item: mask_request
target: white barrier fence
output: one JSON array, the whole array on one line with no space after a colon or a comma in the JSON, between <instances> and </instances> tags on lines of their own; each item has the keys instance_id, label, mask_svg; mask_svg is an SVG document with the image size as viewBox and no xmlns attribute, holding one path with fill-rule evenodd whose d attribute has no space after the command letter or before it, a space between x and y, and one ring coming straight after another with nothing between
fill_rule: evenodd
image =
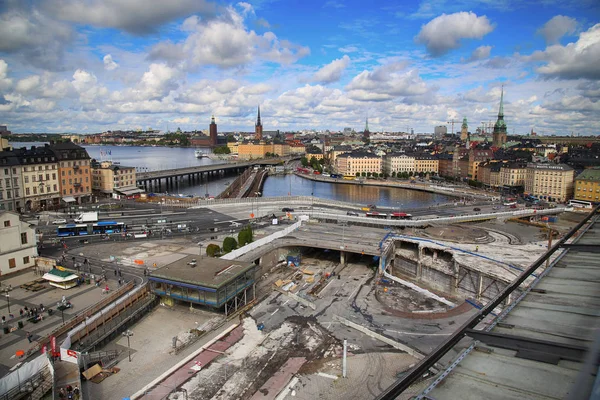
<instances>
[{"instance_id":1,"label":"white barrier fence","mask_svg":"<svg viewBox=\"0 0 600 400\"><path fill-rule=\"evenodd\" d=\"M231 252L226 254L219 258L226 260L233 260L247 253L271 242L276 239L283 237L294 231L300 227L302 223L306 218L301 218L301 220L293 224L282 230L269 235L257 240Z\"/></svg>"},{"instance_id":2,"label":"white barrier fence","mask_svg":"<svg viewBox=\"0 0 600 400\"><path fill-rule=\"evenodd\" d=\"M433 218L413 220L393 220L373 218L358 216L349 216L342 214L315 212L311 212L311 218L320 219L335 219L341 221L367 223L371 225L390 226L398 226L417 227L430 224L444 224L473 221L487 219L501 218L520 217L555 214L569 210L566 208L553 208L555 209L537 210L524 210L509 212L504 212L480 214L475 214L462 216Z\"/></svg>"}]
</instances>

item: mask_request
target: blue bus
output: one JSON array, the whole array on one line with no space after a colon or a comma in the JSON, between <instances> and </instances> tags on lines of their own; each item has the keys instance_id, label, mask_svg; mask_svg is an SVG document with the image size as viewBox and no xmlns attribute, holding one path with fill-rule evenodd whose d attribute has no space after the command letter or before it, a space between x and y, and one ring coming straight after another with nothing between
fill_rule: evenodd
<instances>
[{"instance_id":1,"label":"blue bus","mask_svg":"<svg viewBox=\"0 0 600 400\"><path fill-rule=\"evenodd\" d=\"M127 232L127 226L124 222L106 221L100 221L100 222L85 224L70 224L58 226L56 232L59 237L77 236L101 234L107 234Z\"/></svg>"}]
</instances>

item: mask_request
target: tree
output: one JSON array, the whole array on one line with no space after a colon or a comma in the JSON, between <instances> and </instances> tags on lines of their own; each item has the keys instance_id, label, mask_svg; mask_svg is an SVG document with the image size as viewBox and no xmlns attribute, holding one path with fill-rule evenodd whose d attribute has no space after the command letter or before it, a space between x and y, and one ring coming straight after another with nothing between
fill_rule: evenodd
<instances>
[{"instance_id":1,"label":"tree","mask_svg":"<svg viewBox=\"0 0 600 400\"><path fill-rule=\"evenodd\" d=\"M213 151L214 154L229 154L231 153L231 149L227 146L221 146L214 148Z\"/></svg>"},{"instance_id":2,"label":"tree","mask_svg":"<svg viewBox=\"0 0 600 400\"><path fill-rule=\"evenodd\" d=\"M235 238L231 237L226 237L223 242L222 248L224 253L228 253L237 248L237 242Z\"/></svg>"},{"instance_id":3,"label":"tree","mask_svg":"<svg viewBox=\"0 0 600 400\"><path fill-rule=\"evenodd\" d=\"M215 244L209 244L206 249L206 252L207 256L211 257L215 257L219 254L221 250L219 246Z\"/></svg>"},{"instance_id":4,"label":"tree","mask_svg":"<svg viewBox=\"0 0 600 400\"><path fill-rule=\"evenodd\" d=\"M360 177L360 173L358 172L357 171L355 175L357 176L355 177Z\"/></svg>"},{"instance_id":5,"label":"tree","mask_svg":"<svg viewBox=\"0 0 600 400\"><path fill-rule=\"evenodd\" d=\"M391 174L391 177L394 178L396 177L396 173L394 170Z\"/></svg>"},{"instance_id":6,"label":"tree","mask_svg":"<svg viewBox=\"0 0 600 400\"><path fill-rule=\"evenodd\" d=\"M236 140L234 136L235 135L230 134L226 136L226 140L228 143L231 142L236 142Z\"/></svg>"},{"instance_id":7,"label":"tree","mask_svg":"<svg viewBox=\"0 0 600 400\"><path fill-rule=\"evenodd\" d=\"M303 167L308 167L309 163L307 157L305 156L304 155L301 159L301 163Z\"/></svg>"},{"instance_id":8,"label":"tree","mask_svg":"<svg viewBox=\"0 0 600 400\"><path fill-rule=\"evenodd\" d=\"M366 177L367 173L366 175L366 172L363 171L361 174L362 177Z\"/></svg>"},{"instance_id":9,"label":"tree","mask_svg":"<svg viewBox=\"0 0 600 400\"><path fill-rule=\"evenodd\" d=\"M371 177L373 174L373 176L376 175L371 173L373 172L368 172L366 173L367 177Z\"/></svg>"},{"instance_id":10,"label":"tree","mask_svg":"<svg viewBox=\"0 0 600 400\"><path fill-rule=\"evenodd\" d=\"M240 247L252 242L253 240L253 233L252 229L250 225L248 225L242 229L238 234L238 243Z\"/></svg>"}]
</instances>

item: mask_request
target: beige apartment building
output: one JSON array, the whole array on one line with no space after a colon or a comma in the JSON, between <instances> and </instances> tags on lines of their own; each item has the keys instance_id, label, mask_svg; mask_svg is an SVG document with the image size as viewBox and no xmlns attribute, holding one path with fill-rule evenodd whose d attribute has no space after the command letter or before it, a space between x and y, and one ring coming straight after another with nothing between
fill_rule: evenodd
<instances>
[{"instance_id":1,"label":"beige apartment building","mask_svg":"<svg viewBox=\"0 0 600 400\"><path fill-rule=\"evenodd\" d=\"M348 153L352 151L352 150L351 146L345 145L338 145L334 147L328 152L328 156L330 165L335 166L336 164L336 160L339 155Z\"/></svg>"},{"instance_id":2,"label":"beige apartment building","mask_svg":"<svg viewBox=\"0 0 600 400\"><path fill-rule=\"evenodd\" d=\"M374 154L362 151L358 151L351 153L346 153L338 156L336 160L336 169L338 173L347 176L357 176L357 174L362 175L362 173L382 173L382 161L381 157L374 155Z\"/></svg>"},{"instance_id":3,"label":"beige apartment building","mask_svg":"<svg viewBox=\"0 0 600 400\"><path fill-rule=\"evenodd\" d=\"M414 156L401 153L390 153L383 157L383 171L389 175L395 172L396 174L405 172L408 173L416 171L416 162Z\"/></svg>"},{"instance_id":4,"label":"beige apartment building","mask_svg":"<svg viewBox=\"0 0 600 400\"><path fill-rule=\"evenodd\" d=\"M415 163L415 173L430 173L437 174L439 170L439 160L435 157L431 155L419 155L414 157Z\"/></svg>"},{"instance_id":5,"label":"beige apartment building","mask_svg":"<svg viewBox=\"0 0 600 400\"><path fill-rule=\"evenodd\" d=\"M103 161L103 162L92 164L92 189L106 195L110 195L124 193L136 189L136 171L135 167L131 167L113 164L111 161ZM140 192L142 190L136 190L136 193Z\"/></svg>"},{"instance_id":6,"label":"beige apartment building","mask_svg":"<svg viewBox=\"0 0 600 400\"><path fill-rule=\"evenodd\" d=\"M24 211L39 211L57 209L61 206L60 201L60 195L59 174L57 158L47 145L40 147L33 146L28 149L25 148L15 149L14 152L21 166L21 173L22 183L20 192L23 197Z\"/></svg>"},{"instance_id":7,"label":"beige apartment building","mask_svg":"<svg viewBox=\"0 0 600 400\"><path fill-rule=\"evenodd\" d=\"M565 164L541 164L531 163L527 165L525 183L525 193L551 200L565 202L573 197L574 189L574 178L575 171L569 166Z\"/></svg>"},{"instance_id":8,"label":"beige apartment building","mask_svg":"<svg viewBox=\"0 0 600 400\"><path fill-rule=\"evenodd\" d=\"M517 164L511 164L507 163L502 165L499 172L499 185L502 186L509 187L524 186L525 184L526 172L527 170L525 165Z\"/></svg>"},{"instance_id":9,"label":"beige apartment building","mask_svg":"<svg viewBox=\"0 0 600 400\"><path fill-rule=\"evenodd\" d=\"M287 144L276 144L260 142L245 142L238 144L238 158L243 159L251 159L264 158L268 153L272 154L276 154L280 156L285 156L290 155L290 146Z\"/></svg>"}]
</instances>

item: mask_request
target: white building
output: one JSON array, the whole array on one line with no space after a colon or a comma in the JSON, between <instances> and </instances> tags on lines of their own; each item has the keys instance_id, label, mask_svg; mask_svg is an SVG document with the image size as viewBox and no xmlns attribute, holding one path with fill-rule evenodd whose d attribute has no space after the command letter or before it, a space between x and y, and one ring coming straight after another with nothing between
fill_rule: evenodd
<instances>
[{"instance_id":1,"label":"white building","mask_svg":"<svg viewBox=\"0 0 600 400\"><path fill-rule=\"evenodd\" d=\"M3 276L12 273L34 266L37 255L37 243L35 231L28 223L21 221L17 213L6 211L0 211L0 275Z\"/></svg>"}]
</instances>

